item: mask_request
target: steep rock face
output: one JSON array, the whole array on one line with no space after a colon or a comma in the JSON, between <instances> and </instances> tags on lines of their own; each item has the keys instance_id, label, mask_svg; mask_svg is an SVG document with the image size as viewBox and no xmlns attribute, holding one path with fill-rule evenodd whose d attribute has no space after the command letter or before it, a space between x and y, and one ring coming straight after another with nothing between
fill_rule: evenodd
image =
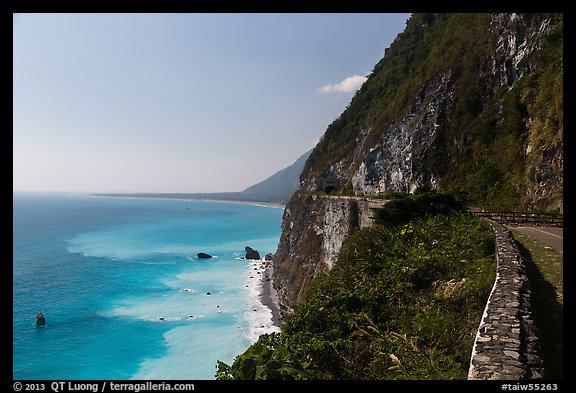
<instances>
[{"instance_id":1,"label":"steep rock face","mask_svg":"<svg viewBox=\"0 0 576 393\"><path fill-rule=\"evenodd\" d=\"M500 84L511 88L515 83L534 69L534 64L529 61L531 54L542 49L543 37L547 36L554 28L554 20L550 15L546 16L541 14L496 14L491 16L491 22L490 29L497 34L498 38L495 55L492 59L492 67L489 72L496 76ZM542 131L538 123L532 116L536 117L546 115L542 113L529 113L526 122L528 137L525 143L526 164L526 196L528 200L534 201L534 205L539 205L538 201L545 201L547 207L563 210L562 196L563 180L563 151L562 134L563 122L555 126L561 131L554 135L546 135L552 137L545 145L534 141L542 138Z\"/></svg>"},{"instance_id":2,"label":"steep rock face","mask_svg":"<svg viewBox=\"0 0 576 393\"><path fill-rule=\"evenodd\" d=\"M273 285L277 292L282 314L291 314L294 306L304 298L311 279L322 272L331 268L335 255L350 230L348 223L350 212L349 202L345 201L333 200L314 195L295 194L286 207L284 212L280 245L274 257Z\"/></svg>"},{"instance_id":3,"label":"steep rock face","mask_svg":"<svg viewBox=\"0 0 576 393\"><path fill-rule=\"evenodd\" d=\"M552 17L539 14L491 14L485 29L485 38L479 38L478 46L485 45L487 54L480 59L481 53L470 56L476 65L446 64L424 81L414 94L399 98L406 102L401 113L379 126L364 118L366 124L357 130L351 151L332 162L318 177L318 166L314 172L308 165L301 176L301 187L309 191L319 191L322 177L337 177L341 184L350 184L356 195L370 195L381 194L387 191L410 191L425 183L439 185L450 170L449 165L455 151L462 151L463 147L471 145L479 136L460 125L459 118L464 110L469 113L479 115L484 111L491 111L497 88L511 89L519 79L533 70L531 55L542 48L542 38L553 29ZM543 156L534 160L535 172L547 172L538 169L539 163L549 161ZM472 80L464 80L463 75L467 66L467 72L475 75ZM538 190L526 190L527 197L539 194ZM562 161L555 150L555 161ZM467 102L461 97L465 94L474 98L466 98ZM531 188L540 188L537 181ZM557 166L553 176L558 176ZM493 41L487 44L482 40ZM519 140L523 145L528 142ZM470 71L471 66L477 69ZM431 28L427 26L419 29Z\"/></svg>"},{"instance_id":4,"label":"steep rock face","mask_svg":"<svg viewBox=\"0 0 576 393\"><path fill-rule=\"evenodd\" d=\"M560 142L553 148L541 148L532 153L533 161L533 165L527 174L529 185L527 189L527 196L534 201L548 201L552 200L553 202L547 204L551 208L555 208L563 213L563 179L557 175L563 172L563 147Z\"/></svg>"},{"instance_id":5,"label":"steep rock face","mask_svg":"<svg viewBox=\"0 0 576 393\"><path fill-rule=\"evenodd\" d=\"M401 117L397 121L393 121L382 133L376 145L372 146L361 162L358 170L351 175L354 194L360 195L378 195L390 190L411 192L419 185L426 183L436 184L437 173L436 168L426 167L426 162L430 155L436 153L442 140L442 131L448 115L447 111L451 107L453 95L451 88L452 72L447 72L432 80L420 89L411 101L409 110Z\"/></svg>"},{"instance_id":6,"label":"steep rock face","mask_svg":"<svg viewBox=\"0 0 576 393\"><path fill-rule=\"evenodd\" d=\"M304 297L312 278L331 267L343 242L350 232L351 222L360 227L362 212L370 209L358 201L324 197L314 194L322 190L328 179L355 196L380 196L389 191L411 191L423 184L466 191L473 195L476 191L483 192L486 204L507 193L513 202L520 201L527 207L562 207L563 165L562 130L562 96L558 98L552 111L545 112L542 107L548 108L546 98L562 85L561 41L547 42L548 47L560 48L560 63L546 71L543 65L554 62L559 53L548 50L553 62L536 57L561 21L561 16L540 14L449 15L413 15L404 33L400 34L341 116L332 123L306 163L300 177L300 193L296 193L286 208L279 247L275 257L274 284L285 312L289 313ZM556 75L560 80L546 79L547 74Z\"/></svg>"},{"instance_id":7,"label":"steep rock face","mask_svg":"<svg viewBox=\"0 0 576 393\"><path fill-rule=\"evenodd\" d=\"M372 226L372 208L381 207L387 200L365 200L353 197L335 197L297 193L293 197L285 209L282 226L280 245L274 256L273 284L278 296L282 312L285 316L293 311L293 307L303 299L308 289L310 281L318 275L332 268L344 241L352 231Z\"/></svg>"},{"instance_id":8,"label":"steep rock face","mask_svg":"<svg viewBox=\"0 0 576 393\"><path fill-rule=\"evenodd\" d=\"M500 85L511 86L520 78L532 69L532 65L529 61L529 55L535 51L541 49L541 38L550 32L552 26L551 22L551 18L541 14L521 14L513 13L511 14L495 14L491 15L490 30L498 37L495 50L494 55L490 60L491 66L490 71L497 79Z\"/></svg>"}]
</instances>

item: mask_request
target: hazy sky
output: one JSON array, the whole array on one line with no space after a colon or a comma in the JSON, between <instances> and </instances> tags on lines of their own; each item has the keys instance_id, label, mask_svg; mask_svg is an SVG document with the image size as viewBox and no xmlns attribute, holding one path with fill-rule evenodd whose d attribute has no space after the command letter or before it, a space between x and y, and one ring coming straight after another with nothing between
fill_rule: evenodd
<instances>
[{"instance_id":1,"label":"hazy sky","mask_svg":"<svg viewBox=\"0 0 576 393\"><path fill-rule=\"evenodd\" d=\"M314 145L330 123L345 109L353 95L399 32L403 30L410 14L14 14L13 23L13 190L104 192L203 192L240 191L289 165Z\"/></svg>"}]
</instances>

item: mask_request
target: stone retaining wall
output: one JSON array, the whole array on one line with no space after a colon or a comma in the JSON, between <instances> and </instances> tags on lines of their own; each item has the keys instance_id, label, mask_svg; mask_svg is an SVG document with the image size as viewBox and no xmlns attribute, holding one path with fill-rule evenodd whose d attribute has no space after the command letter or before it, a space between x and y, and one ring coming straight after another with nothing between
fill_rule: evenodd
<instances>
[{"instance_id":1,"label":"stone retaining wall","mask_svg":"<svg viewBox=\"0 0 576 393\"><path fill-rule=\"evenodd\" d=\"M468 379L473 380L500 379L515 380L535 379L542 378L543 372L542 361L539 355L539 346L530 308L530 288L528 278L525 271L525 263L514 240L510 231L502 225L494 221L488 220L492 226L496 237L496 254L497 270L496 279L488 301L474 342L468 375Z\"/></svg>"}]
</instances>

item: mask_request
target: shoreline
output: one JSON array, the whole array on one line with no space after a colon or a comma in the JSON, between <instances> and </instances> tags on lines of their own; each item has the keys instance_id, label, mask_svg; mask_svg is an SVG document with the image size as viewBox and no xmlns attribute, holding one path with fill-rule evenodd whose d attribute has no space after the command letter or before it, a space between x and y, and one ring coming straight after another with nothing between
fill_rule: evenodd
<instances>
[{"instance_id":1,"label":"shoreline","mask_svg":"<svg viewBox=\"0 0 576 393\"><path fill-rule=\"evenodd\" d=\"M256 206L265 207L279 208L283 209L287 206L282 204L269 202L242 201L230 200L225 200L203 199L185 199L188 201L212 202L223 203L231 203L248 205L252 205ZM177 199L175 198L166 198L169 199Z\"/></svg>"},{"instance_id":2,"label":"shoreline","mask_svg":"<svg viewBox=\"0 0 576 393\"><path fill-rule=\"evenodd\" d=\"M268 261L264 259L258 260L251 260L247 267L249 271L245 287L251 292L250 296L256 304L252 304L250 308L251 312L247 314L250 330L248 337L251 341L255 342L261 334L264 334L281 331L281 326L282 318L277 296L272 284L272 278L273 270L272 261ZM94 197L138 199L167 200L175 200L191 202L209 202L240 204L285 209L286 205L268 202L243 201L235 200L221 200L202 198L186 198L151 196L117 195L90 194Z\"/></svg>"},{"instance_id":3,"label":"shoreline","mask_svg":"<svg viewBox=\"0 0 576 393\"><path fill-rule=\"evenodd\" d=\"M261 304L270 311L272 326L278 330L281 328L281 322L282 318L277 296L272 284L272 278L273 270L272 261L262 260L255 260L249 265L250 267L257 266L253 269L258 269L257 263L260 263L260 269L261 277L265 277L259 279L255 289L258 294L258 299ZM264 207L280 208L285 209L286 205L269 202L259 202L231 200L199 199L183 198L158 197L148 196L126 196L93 194L90 196L113 198L151 199L192 201L226 203L230 203L259 206Z\"/></svg>"},{"instance_id":4,"label":"shoreline","mask_svg":"<svg viewBox=\"0 0 576 393\"><path fill-rule=\"evenodd\" d=\"M257 341L260 335L281 331L281 317L280 312L274 291L271 284L271 261L262 260L251 260L247 267L246 286L249 292L249 308L246 312L246 316L249 326L249 332L247 337L253 344Z\"/></svg>"},{"instance_id":5,"label":"shoreline","mask_svg":"<svg viewBox=\"0 0 576 393\"><path fill-rule=\"evenodd\" d=\"M269 308L272 314L272 324L277 327L281 329L281 322L282 318L281 316L280 309L276 292L272 284L272 280L273 268L271 260L270 265L264 268L264 274L265 280L261 282L260 299L263 305Z\"/></svg>"},{"instance_id":6,"label":"shoreline","mask_svg":"<svg viewBox=\"0 0 576 393\"><path fill-rule=\"evenodd\" d=\"M92 194L89 195L95 197L114 198L137 199L144 199L167 200L175 200L191 202L197 201L200 202L209 202L242 204L247 205L251 205L263 207L267 207L280 208L284 209L287 205L283 204L271 202L255 201L231 200L218 199L200 198L187 198L151 196L142 196L128 195L124 196L118 195Z\"/></svg>"}]
</instances>

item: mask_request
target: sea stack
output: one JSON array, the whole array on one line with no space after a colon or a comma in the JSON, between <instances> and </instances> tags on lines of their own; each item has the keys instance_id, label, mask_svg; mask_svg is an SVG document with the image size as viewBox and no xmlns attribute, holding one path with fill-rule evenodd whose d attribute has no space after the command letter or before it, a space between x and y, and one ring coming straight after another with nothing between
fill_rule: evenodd
<instances>
[{"instance_id":1,"label":"sea stack","mask_svg":"<svg viewBox=\"0 0 576 393\"><path fill-rule=\"evenodd\" d=\"M245 249L246 252L245 259L257 260L261 260L259 252L255 250L250 247L246 246Z\"/></svg>"}]
</instances>

